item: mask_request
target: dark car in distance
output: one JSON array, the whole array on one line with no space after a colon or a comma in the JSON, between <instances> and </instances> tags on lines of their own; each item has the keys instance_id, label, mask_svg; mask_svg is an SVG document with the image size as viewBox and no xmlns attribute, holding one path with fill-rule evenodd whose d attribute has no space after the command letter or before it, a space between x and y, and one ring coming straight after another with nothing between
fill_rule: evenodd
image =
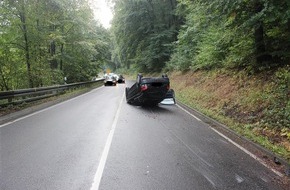
<instances>
[{"instance_id":1,"label":"dark car in distance","mask_svg":"<svg viewBox=\"0 0 290 190\"><path fill-rule=\"evenodd\" d=\"M117 82L120 83L125 83L125 77L124 79L123 75L119 75L118 78Z\"/></svg>"},{"instance_id":2,"label":"dark car in distance","mask_svg":"<svg viewBox=\"0 0 290 190\"><path fill-rule=\"evenodd\" d=\"M174 95L173 90L170 90L170 83L169 79L166 74L161 76L163 77L143 77L140 73L139 75L138 73L136 82L130 87L126 87L126 99L128 104L139 106L152 106L156 105L161 102L166 98L170 98L174 99Z\"/></svg>"}]
</instances>

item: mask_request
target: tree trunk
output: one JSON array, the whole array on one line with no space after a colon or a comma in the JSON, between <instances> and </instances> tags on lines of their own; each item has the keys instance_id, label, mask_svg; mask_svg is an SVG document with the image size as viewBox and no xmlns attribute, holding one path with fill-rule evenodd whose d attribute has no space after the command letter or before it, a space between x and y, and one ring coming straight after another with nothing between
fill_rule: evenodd
<instances>
[{"instance_id":1,"label":"tree trunk","mask_svg":"<svg viewBox=\"0 0 290 190\"><path fill-rule=\"evenodd\" d=\"M63 57L64 47L64 43L61 43L60 52L61 52L60 65L60 69L62 72L63 68ZM61 30L63 36L64 34L64 26L62 23Z\"/></svg>"},{"instance_id":2,"label":"tree trunk","mask_svg":"<svg viewBox=\"0 0 290 190\"><path fill-rule=\"evenodd\" d=\"M54 40L52 40L50 44L50 54L52 58L52 60L50 62L51 69L57 69L58 65L58 63L56 59L54 57L56 54L56 45Z\"/></svg>"},{"instance_id":3,"label":"tree trunk","mask_svg":"<svg viewBox=\"0 0 290 190\"><path fill-rule=\"evenodd\" d=\"M176 29L177 23L177 16L173 14L172 15L170 19L169 25L170 29L172 26L175 30ZM176 0L170 0L171 10L169 10L173 13L176 8Z\"/></svg>"},{"instance_id":4,"label":"tree trunk","mask_svg":"<svg viewBox=\"0 0 290 190\"><path fill-rule=\"evenodd\" d=\"M148 4L149 2L150 8L148 11L149 18L151 19L150 26L151 24L150 28L151 26L151 31L154 31L155 26L154 25L154 21L156 20L156 16L154 10L154 5L152 1L153 0L147 0Z\"/></svg>"},{"instance_id":5,"label":"tree trunk","mask_svg":"<svg viewBox=\"0 0 290 190\"><path fill-rule=\"evenodd\" d=\"M261 22L259 22L255 28L254 34L255 42L256 55L257 63L259 64L263 62L263 56L266 50L264 40L264 31L263 26Z\"/></svg>"},{"instance_id":6,"label":"tree trunk","mask_svg":"<svg viewBox=\"0 0 290 190\"><path fill-rule=\"evenodd\" d=\"M60 69L62 72L63 68L63 55L64 45L62 42L60 49L61 53L60 65Z\"/></svg>"},{"instance_id":7,"label":"tree trunk","mask_svg":"<svg viewBox=\"0 0 290 190\"><path fill-rule=\"evenodd\" d=\"M7 83L6 79L1 68L0 69L0 74L2 81L1 89L2 91L6 90L6 91L10 90Z\"/></svg>"},{"instance_id":8,"label":"tree trunk","mask_svg":"<svg viewBox=\"0 0 290 190\"><path fill-rule=\"evenodd\" d=\"M20 13L19 14L21 22L21 27L23 34L24 40L25 46L24 44L25 54L26 64L27 68L28 80L29 87L32 88L34 87L33 82L31 71L30 54L30 52L27 32L26 19L25 11L24 2L22 2L21 9Z\"/></svg>"},{"instance_id":9,"label":"tree trunk","mask_svg":"<svg viewBox=\"0 0 290 190\"><path fill-rule=\"evenodd\" d=\"M290 19L288 19L287 22L287 26L288 30L287 34L288 38L286 39L288 39L290 39ZM290 48L290 44L289 40L288 41L286 46L289 51ZM288 62L290 65L290 58L288 55ZM290 7L290 6L288 7L289 9Z\"/></svg>"},{"instance_id":10,"label":"tree trunk","mask_svg":"<svg viewBox=\"0 0 290 190\"><path fill-rule=\"evenodd\" d=\"M264 30L263 23L262 21L258 21L255 26L254 30L255 46L257 67L260 67L263 63L271 61L271 56L266 52L266 48L264 38ZM264 8L262 3L258 1L256 1L254 5L255 12L256 14L262 11L263 9Z\"/></svg>"}]
</instances>

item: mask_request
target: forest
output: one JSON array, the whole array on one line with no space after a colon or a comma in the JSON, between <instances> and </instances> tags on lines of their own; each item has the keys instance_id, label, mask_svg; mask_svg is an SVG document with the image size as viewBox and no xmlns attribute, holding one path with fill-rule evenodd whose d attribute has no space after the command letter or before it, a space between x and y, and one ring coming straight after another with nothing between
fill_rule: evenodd
<instances>
[{"instance_id":1,"label":"forest","mask_svg":"<svg viewBox=\"0 0 290 190\"><path fill-rule=\"evenodd\" d=\"M84 81L89 81L98 73L107 62L110 62L110 43L109 32L105 29L94 19L93 14L88 2L83 0L2 0L0 3L0 66L0 90L3 91L26 88L30 88L60 84Z\"/></svg>"},{"instance_id":2,"label":"forest","mask_svg":"<svg viewBox=\"0 0 290 190\"><path fill-rule=\"evenodd\" d=\"M0 9L1 13L0 20L0 86L2 91L23 88L44 86L62 83L65 76L69 82L88 81L106 68L115 69L129 69L144 72L156 72L178 70L183 71L208 70L216 68L225 68L243 70L253 73L287 67L290 57L290 2L286 0L277 1L273 0L222 0L108 0L113 5L114 18L110 29L105 29L94 19L92 10L88 0L2 0Z\"/></svg>"},{"instance_id":3,"label":"forest","mask_svg":"<svg viewBox=\"0 0 290 190\"><path fill-rule=\"evenodd\" d=\"M189 70L208 69L224 67L229 68L246 69L250 72L257 72L264 70L282 67L289 64L290 26L290 2L286 0L277 1L273 0L257 0L253 1L247 0L158 0L121 0L115 2L115 14L111 29L114 37L114 50L112 54L113 62L118 66L130 68L130 67L136 67L144 72L148 71L175 70Z\"/></svg>"}]
</instances>

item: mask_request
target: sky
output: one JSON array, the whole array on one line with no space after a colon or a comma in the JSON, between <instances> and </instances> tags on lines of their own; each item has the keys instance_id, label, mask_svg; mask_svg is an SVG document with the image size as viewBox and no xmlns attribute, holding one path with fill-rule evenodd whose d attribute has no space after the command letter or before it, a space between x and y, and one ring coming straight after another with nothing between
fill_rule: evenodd
<instances>
[{"instance_id":1,"label":"sky","mask_svg":"<svg viewBox=\"0 0 290 190\"><path fill-rule=\"evenodd\" d=\"M99 21L105 28L109 28L110 26L110 21L112 20L113 16L112 12L106 1L107 0L90 0L91 6L94 12L94 15L95 19L99 20Z\"/></svg>"}]
</instances>

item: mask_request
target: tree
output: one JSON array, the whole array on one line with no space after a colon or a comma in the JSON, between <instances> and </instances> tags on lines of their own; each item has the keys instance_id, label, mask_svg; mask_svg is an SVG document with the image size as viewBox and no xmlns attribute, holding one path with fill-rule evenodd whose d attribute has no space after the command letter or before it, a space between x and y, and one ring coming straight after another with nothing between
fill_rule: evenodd
<instances>
[{"instance_id":1,"label":"tree","mask_svg":"<svg viewBox=\"0 0 290 190\"><path fill-rule=\"evenodd\" d=\"M0 23L0 64L0 84L1 90L9 90L17 88L22 88L43 86L63 83L63 77L67 76L70 82L76 82L86 80L90 80L101 68L100 64L106 64L105 60L102 56L97 55L99 50L109 46L104 44L108 42L108 36L100 24L93 19L92 11L87 0L61 0L57 1L53 0L44 1L36 0L19 0L15 1L7 0L0 1L1 8ZM110 62L107 57L106 62ZM109 56L107 52L106 57Z\"/></svg>"},{"instance_id":2,"label":"tree","mask_svg":"<svg viewBox=\"0 0 290 190\"><path fill-rule=\"evenodd\" d=\"M123 1L116 1L114 9L115 15L113 20L112 29L115 41L114 52L113 56L115 61L128 68L132 65L134 65L141 70L145 72L150 71L161 71L165 64L169 59L172 49L171 43L176 39L177 32L179 25L178 19L174 14L176 4L175 0L166 1L158 0L127 0Z\"/></svg>"},{"instance_id":3,"label":"tree","mask_svg":"<svg viewBox=\"0 0 290 190\"><path fill-rule=\"evenodd\" d=\"M237 0L232 1L228 0L224 1L213 0L199 1L179 0L178 9L178 15L185 17L185 22L180 31L173 55L168 65L169 68L174 68L183 70L192 69L209 69L215 67L228 67L245 68L254 72L279 66L283 66L289 63L289 39L289 2L285 0L280 1L268 0L247 1Z\"/></svg>"}]
</instances>

